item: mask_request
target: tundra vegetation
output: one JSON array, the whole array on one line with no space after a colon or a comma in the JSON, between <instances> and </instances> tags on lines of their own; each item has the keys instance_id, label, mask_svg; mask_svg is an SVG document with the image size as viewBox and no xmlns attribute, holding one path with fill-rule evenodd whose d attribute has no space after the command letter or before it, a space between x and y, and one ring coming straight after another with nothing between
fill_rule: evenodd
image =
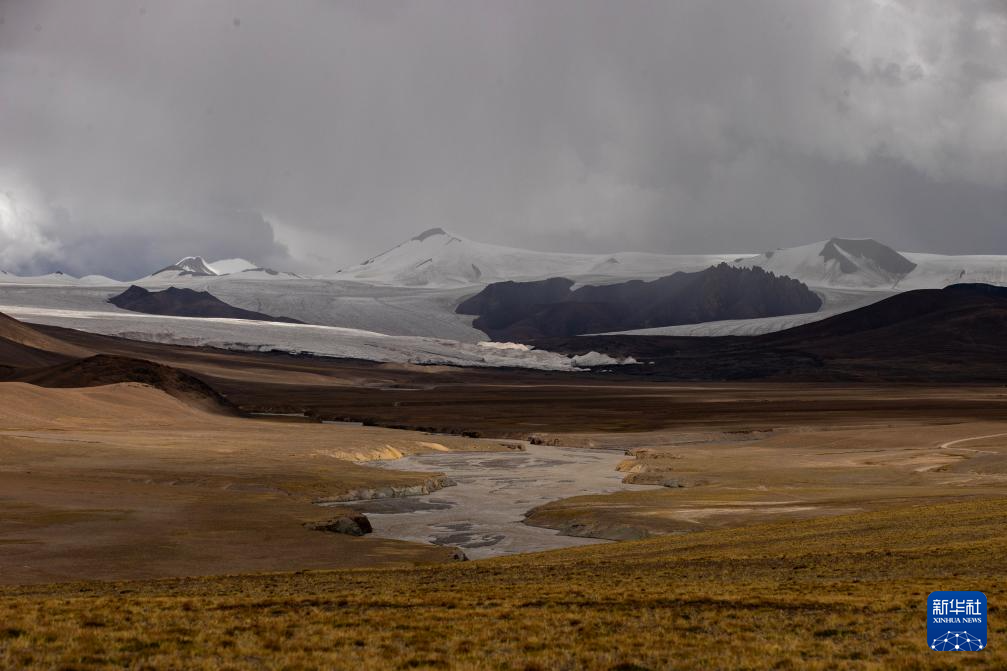
<instances>
[{"instance_id":1,"label":"tundra vegetation","mask_svg":"<svg viewBox=\"0 0 1007 671\"><path fill-rule=\"evenodd\" d=\"M393 569L342 570L104 583L81 583L3 588L0 594L0 665L5 668L368 669L410 668L507 669L908 669L1003 668L1007 663L1007 649L997 644L1007 629L1001 617L1007 571L1007 540L1002 532L1007 499L993 499L897 507L878 512L765 524L476 562ZM926 645L926 596L933 589L983 589L990 600L990 646L980 653L934 654Z\"/></svg>"}]
</instances>

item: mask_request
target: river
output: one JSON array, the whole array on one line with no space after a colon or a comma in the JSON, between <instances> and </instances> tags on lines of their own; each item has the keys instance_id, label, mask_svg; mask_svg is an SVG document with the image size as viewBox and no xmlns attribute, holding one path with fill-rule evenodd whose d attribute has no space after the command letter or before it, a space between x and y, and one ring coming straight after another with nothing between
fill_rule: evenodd
<instances>
[{"instance_id":1,"label":"river","mask_svg":"<svg viewBox=\"0 0 1007 671\"><path fill-rule=\"evenodd\" d=\"M366 513L371 521L375 536L459 547L472 559L585 545L606 541L560 535L553 530L522 524L526 512L545 503L572 496L651 488L624 484L616 467L626 456L619 451L527 445L524 452L461 452L418 455L372 464L387 469L444 473L458 484L424 496L353 503L354 507Z\"/></svg>"}]
</instances>

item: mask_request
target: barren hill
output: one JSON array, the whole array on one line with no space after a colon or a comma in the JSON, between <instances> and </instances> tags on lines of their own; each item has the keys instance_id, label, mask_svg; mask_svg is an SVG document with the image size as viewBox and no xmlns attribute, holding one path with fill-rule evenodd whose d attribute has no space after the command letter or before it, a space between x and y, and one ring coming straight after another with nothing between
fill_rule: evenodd
<instances>
[{"instance_id":1,"label":"barren hill","mask_svg":"<svg viewBox=\"0 0 1007 671\"><path fill-rule=\"evenodd\" d=\"M719 338L615 335L544 339L535 342L540 347L574 354L593 350L616 356L630 356L649 363L624 372L674 379L779 379L942 382L946 381L999 382L1007 380L1007 350L1003 346L1003 334L1007 326L1007 288L978 284L962 284L940 289L908 291L867 306L814 323L758 337L723 337Z\"/></svg>"}]
</instances>

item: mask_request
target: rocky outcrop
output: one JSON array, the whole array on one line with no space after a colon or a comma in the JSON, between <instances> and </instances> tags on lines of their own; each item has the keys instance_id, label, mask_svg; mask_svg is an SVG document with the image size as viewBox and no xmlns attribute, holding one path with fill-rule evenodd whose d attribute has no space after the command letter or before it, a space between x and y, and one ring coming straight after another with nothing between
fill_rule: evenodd
<instances>
[{"instance_id":1,"label":"rocky outcrop","mask_svg":"<svg viewBox=\"0 0 1007 671\"><path fill-rule=\"evenodd\" d=\"M291 323L304 323L291 318L277 317L235 307L219 299L208 292L183 288L169 287L161 291L152 292L134 285L123 292L108 299L108 302L122 309L140 313L173 316L211 318L224 318Z\"/></svg>"},{"instance_id":2,"label":"rocky outcrop","mask_svg":"<svg viewBox=\"0 0 1007 671\"><path fill-rule=\"evenodd\" d=\"M627 473L622 482L627 484L660 486L670 488L682 488L692 486L696 483L684 480L677 476L673 475L675 468L674 461L681 459L681 455L663 450L657 450L649 448L636 448L627 451L627 455L633 458L622 461L617 467L618 472Z\"/></svg>"},{"instance_id":3,"label":"rocky outcrop","mask_svg":"<svg viewBox=\"0 0 1007 671\"><path fill-rule=\"evenodd\" d=\"M670 477L665 474L644 471L630 473L621 480L627 484L659 486L669 488L682 488L690 486L690 484L678 478Z\"/></svg>"},{"instance_id":4,"label":"rocky outcrop","mask_svg":"<svg viewBox=\"0 0 1007 671\"><path fill-rule=\"evenodd\" d=\"M491 284L459 305L456 310L459 314L476 315L473 325L495 340L524 342L535 339L650 328L731 319L746 319L815 312L822 306L821 298L801 282L787 277L779 277L760 268L737 268L723 264L698 272L690 273L680 272L649 282L636 280L617 284L574 288L570 279L556 278L531 282L502 282Z\"/></svg>"},{"instance_id":5,"label":"rocky outcrop","mask_svg":"<svg viewBox=\"0 0 1007 671\"><path fill-rule=\"evenodd\" d=\"M425 495L456 484L456 483L446 476L439 475L427 478L422 483L409 485L388 485L377 487L356 488L337 495L317 500L313 503L321 505L357 501Z\"/></svg>"},{"instance_id":6,"label":"rocky outcrop","mask_svg":"<svg viewBox=\"0 0 1007 671\"><path fill-rule=\"evenodd\" d=\"M344 515L323 521L311 522L304 525L312 530L356 536L361 536L372 533L373 529L369 520L365 515L357 513L358 514Z\"/></svg>"}]
</instances>

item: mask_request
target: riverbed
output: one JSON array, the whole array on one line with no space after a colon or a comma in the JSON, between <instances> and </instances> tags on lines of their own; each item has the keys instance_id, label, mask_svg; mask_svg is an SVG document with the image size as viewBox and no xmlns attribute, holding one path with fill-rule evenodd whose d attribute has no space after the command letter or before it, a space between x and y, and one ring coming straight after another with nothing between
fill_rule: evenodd
<instances>
[{"instance_id":1,"label":"riverbed","mask_svg":"<svg viewBox=\"0 0 1007 671\"><path fill-rule=\"evenodd\" d=\"M624 484L616 466L627 457L621 451L527 445L524 451L483 453L477 452L425 454L372 464L387 469L443 473L458 484L429 495L355 503L354 507L366 513L371 520L375 536L458 547L471 559L570 547L605 542L597 539L563 536L552 530L522 524L526 512L548 502L580 495L651 488Z\"/></svg>"}]
</instances>

